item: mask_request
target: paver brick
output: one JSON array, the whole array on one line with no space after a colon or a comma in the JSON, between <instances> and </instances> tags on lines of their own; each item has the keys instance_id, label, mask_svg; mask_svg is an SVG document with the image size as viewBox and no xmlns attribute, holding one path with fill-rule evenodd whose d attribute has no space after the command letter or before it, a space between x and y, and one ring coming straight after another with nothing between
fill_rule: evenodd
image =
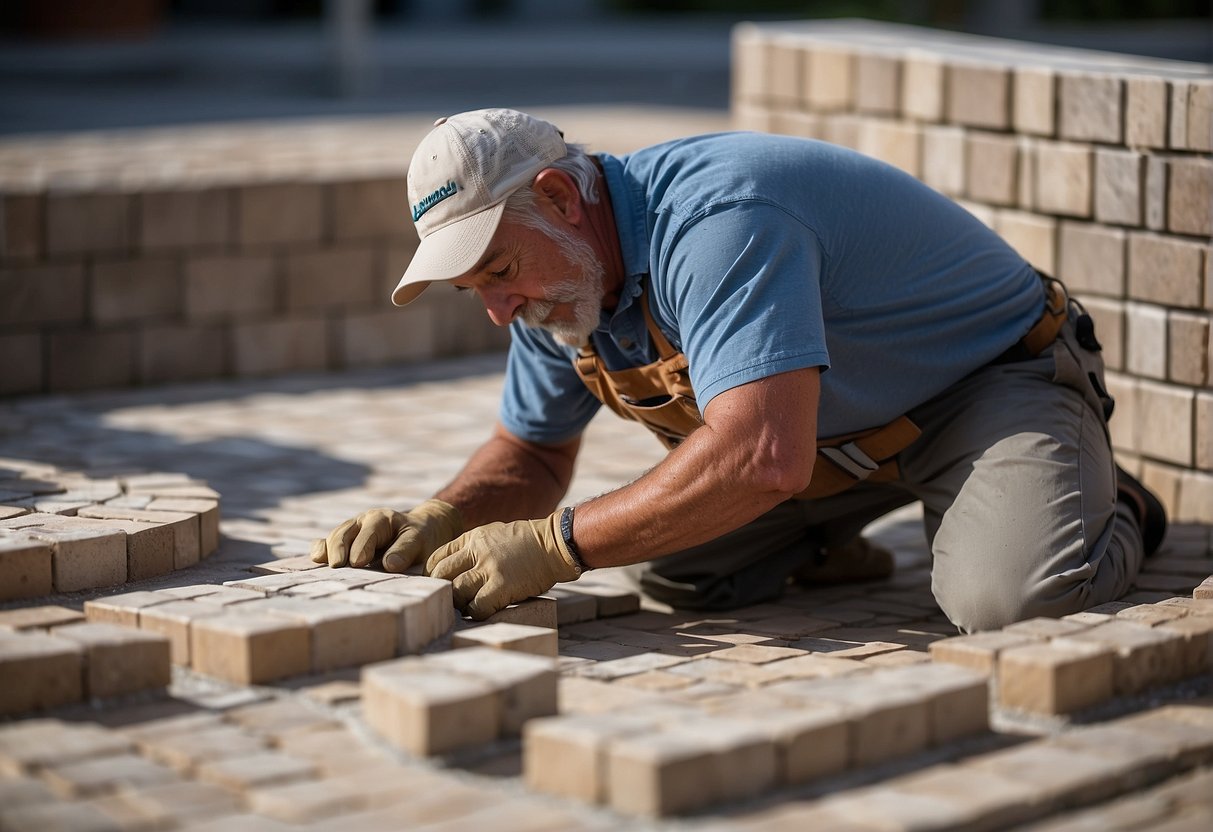
<instances>
[{"instance_id":1,"label":"paver brick","mask_svg":"<svg viewBox=\"0 0 1213 832\"><path fill-rule=\"evenodd\" d=\"M1112 229L1098 225L1063 220L1060 225L1059 244L1058 276L1070 290L1079 293L1090 292L1117 298L1124 298L1126 289L1126 233L1121 229Z\"/></svg>"},{"instance_id":2,"label":"paver brick","mask_svg":"<svg viewBox=\"0 0 1213 832\"><path fill-rule=\"evenodd\" d=\"M1017 67L1013 71L1013 91L1012 124L1015 132L1046 136L1055 135L1055 115L1056 77L1054 71L1046 66L1026 65Z\"/></svg>"},{"instance_id":3,"label":"paver brick","mask_svg":"<svg viewBox=\"0 0 1213 832\"><path fill-rule=\"evenodd\" d=\"M924 126L922 130L921 139L922 155L921 176L924 182L939 191L950 196L959 196L965 192L965 133L962 128L946 126Z\"/></svg>"},{"instance_id":4,"label":"paver brick","mask_svg":"<svg viewBox=\"0 0 1213 832\"><path fill-rule=\"evenodd\" d=\"M606 582L595 582L584 576L567 591L595 598L596 604L596 618L603 618L630 614L640 611L640 598L638 594Z\"/></svg>"},{"instance_id":5,"label":"paver brick","mask_svg":"<svg viewBox=\"0 0 1213 832\"><path fill-rule=\"evenodd\" d=\"M968 197L988 204L1008 206L1017 204L1018 160L1018 143L1015 138L988 133L970 132L966 139L966 180Z\"/></svg>"},{"instance_id":6,"label":"paver brick","mask_svg":"<svg viewBox=\"0 0 1213 832\"><path fill-rule=\"evenodd\" d=\"M986 632L963 636L959 636L934 642L928 648L930 656L934 661L954 664L975 670L988 676L994 674L998 668L998 657L1004 651L1009 649L1040 642L1041 638L1033 633L1005 630Z\"/></svg>"},{"instance_id":7,"label":"paver brick","mask_svg":"<svg viewBox=\"0 0 1213 832\"><path fill-rule=\"evenodd\" d=\"M608 749L607 788L611 809L624 814L658 817L687 812L717 802L753 797L775 784L777 763L774 744L755 726L738 721L712 719L701 724L685 722L658 732L628 736L611 743Z\"/></svg>"},{"instance_id":8,"label":"paver brick","mask_svg":"<svg viewBox=\"0 0 1213 832\"><path fill-rule=\"evenodd\" d=\"M1090 297L1081 301L1094 322L1098 340L1103 348L1101 352L1106 368L1110 370L1122 370L1125 366L1126 317L1124 304L1119 301ZM1112 394L1119 406L1121 400Z\"/></svg>"},{"instance_id":9,"label":"paver brick","mask_svg":"<svg viewBox=\"0 0 1213 832\"><path fill-rule=\"evenodd\" d=\"M1095 151L1094 184L1094 215L1097 221L1105 223L1135 226L1143 224L1143 187L1145 176L1145 156L1135 152L1100 148Z\"/></svg>"},{"instance_id":10,"label":"paver brick","mask_svg":"<svg viewBox=\"0 0 1213 832\"><path fill-rule=\"evenodd\" d=\"M1048 715L1071 713L1107 700L1113 696L1115 656L1111 648L1088 642L1072 643L1055 640L1048 643L1023 645L1002 650L998 657L997 693L999 705L1008 709Z\"/></svg>"},{"instance_id":11,"label":"paver brick","mask_svg":"<svg viewBox=\"0 0 1213 832\"><path fill-rule=\"evenodd\" d=\"M227 320L269 315L277 309L278 281L273 258L266 255L224 255L189 256L184 265L184 312L187 320Z\"/></svg>"},{"instance_id":12,"label":"paver brick","mask_svg":"<svg viewBox=\"0 0 1213 832\"><path fill-rule=\"evenodd\" d=\"M896 114L900 108L901 74L901 63L899 59L890 55L860 52L854 57L854 84L855 108L860 112L874 113L888 115Z\"/></svg>"},{"instance_id":13,"label":"paver brick","mask_svg":"<svg viewBox=\"0 0 1213 832\"><path fill-rule=\"evenodd\" d=\"M806 49L803 56L805 77L802 89L810 109L824 111L849 110L853 101L853 55L847 50L818 43L814 43Z\"/></svg>"},{"instance_id":14,"label":"paver brick","mask_svg":"<svg viewBox=\"0 0 1213 832\"><path fill-rule=\"evenodd\" d=\"M1187 119L1187 149L1205 152L1213 151L1213 84L1205 79L1194 81L1189 85Z\"/></svg>"},{"instance_id":15,"label":"paver brick","mask_svg":"<svg viewBox=\"0 0 1213 832\"><path fill-rule=\"evenodd\" d=\"M1056 253L1057 221L1049 217L1043 217L1029 212L1009 211L999 211L995 223L995 229L1019 254L1039 271L1046 274L1056 274Z\"/></svg>"},{"instance_id":16,"label":"paver brick","mask_svg":"<svg viewBox=\"0 0 1213 832\"><path fill-rule=\"evenodd\" d=\"M214 605L203 604L195 600L175 600L171 596L161 595L162 603L151 604L138 608L138 626L142 629L164 636L169 641L171 663L181 666L191 667L191 625L198 620L223 614L222 608Z\"/></svg>"},{"instance_id":17,"label":"paver brick","mask_svg":"<svg viewBox=\"0 0 1213 832\"><path fill-rule=\"evenodd\" d=\"M1191 308L1200 308L1203 302L1203 278L1206 249L1198 244L1140 231L1129 235L1129 293L1135 299Z\"/></svg>"},{"instance_id":18,"label":"paver brick","mask_svg":"<svg viewBox=\"0 0 1213 832\"><path fill-rule=\"evenodd\" d=\"M432 655L417 661L432 667L484 681L492 687L499 701L500 733L509 736L519 735L527 720L556 713L558 705L558 662L547 657L481 647L469 647Z\"/></svg>"},{"instance_id":19,"label":"paver brick","mask_svg":"<svg viewBox=\"0 0 1213 832\"><path fill-rule=\"evenodd\" d=\"M11 534L0 534L0 601L18 600L48 595L53 591L52 564L52 550L48 543L15 533Z\"/></svg>"},{"instance_id":20,"label":"paver brick","mask_svg":"<svg viewBox=\"0 0 1213 832\"><path fill-rule=\"evenodd\" d=\"M557 603L554 598L536 597L506 607L486 619L486 623L509 623L522 624L553 629L558 628L558 618Z\"/></svg>"},{"instance_id":21,"label":"paver brick","mask_svg":"<svg viewBox=\"0 0 1213 832\"><path fill-rule=\"evenodd\" d=\"M240 377L262 376L287 372L324 370L329 360L327 342L328 322L321 316L279 318L234 323L231 330L233 371Z\"/></svg>"},{"instance_id":22,"label":"paver brick","mask_svg":"<svg viewBox=\"0 0 1213 832\"><path fill-rule=\"evenodd\" d=\"M80 701L83 697L83 649L76 643L64 638L39 631L17 632L0 629L0 674L6 681L0 685L0 715L11 715ZM0 750L4 741L0 740Z\"/></svg>"},{"instance_id":23,"label":"paver brick","mask_svg":"<svg viewBox=\"0 0 1213 832\"><path fill-rule=\"evenodd\" d=\"M763 88L757 91L753 97L760 100L765 99L778 108L797 108L800 102L803 73L801 65L801 48L799 43L790 39L771 38L757 57L762 64L755 72L766 79Z\"/></svg>"},{"instance_id":24,"label":"paver brick","mask_svg":"<svg viewBox=\"0 0 1213 832\"><path fill-rule=\"evenodd\" d=\"M333 207L331 218L333 239L341 240L408 235L414 232L412 226L399 216L399 206L407 202L406 179L385 177L358 181L347 181L335 182L331 188Z\"/></svg>"},{"instance_id":25,"label":"paver brick","mask_svg":"<svg viewBox=\"0 0 1213 832\"><path fill-rule=\"evenodd\" d=\"M53 257L89 254L127 252L131 246L131 198L126 194L101 192L91 193L50 192L46 197L46 252Z\"/></svg>"},{"instance_id":26,"label":"paver brick","mask_svg":"<svg viewBox=\"0 0 1213 832\"><path fill-rule=\"evenodd\" d=\"M276 616L226 612L217 616L197 619L190 624L190 651L191 665L196 671L239 684L258 684L307 673L310 668L310 632L305 625Z\"/></svg>"},{"instance_id":27,"label":"paver brick","mask_svg":"<svg viewBox=\"0 0 1213 832\"><path fill-rule=\"evenodd\" d=\"M1126 321L1125 343L1126 349L1126 368L1135 375L1164 380L1167 374L1167 314L1165 309L1155 305L1129 302L1125 305Z\"/></svg>"},{"instance_id":28,"label":"paver brick","mask_svg":"<svg viewBox=\"0 0 1213 832\"><path fill-rule=\"evenodd\" d=\"M377 298L379 284L374 253L370 247L327 248L289 253L285 259L285 302L287 310L335 310L370 306Z\"/></svg>"},{"instance_id":29,"label":"paver brick","mask_svg":"<svg viewBox=\"0 0 1213 832\"><path fill-rule=\"evenodd\" d=\"M1192 314L1171 310L1168 314L1168 376L1171 381L1197 386L1204 386L1210 381L1210 318L1208 314Z\"/></svg>"},{"instance_id":30,"label":"paver brick","mask_svg":"<svg viewBox=\"0 0 1213 832\"><path fill-rule=\"evenodd\" d=\"M0 772L7 776L19 776L38 772L44 768L66 763L127 753L132 747L130 741L120 734L92 723L70 723L55 719L28 719L0 726Z\"/></svg>"},{"instance_id":31,"label":"paver brick","mask_svg":"<svg viewBox=\"0 0 1213 832\"><path fill-rule=\"evenodd\" d=\"M249 601L240 605L239 614L248 609L251 613L280 617L307 627L309 634L311 671L317 673L345 667L354 667L391 658L396 653L397 618L391 611L363 605L349 604L326 598L271 598L257 601Z\"/></svg>"},{"instance_id":32,"label":"paver brick","mask_svg":"<svg viewBox=\"0 0 1213 832\"><path fill-rule=\"evenodd\" d=\"M362 673L364 719L375 731L397 747L419 756L441 754L467 746L488 742L498 738L502 706L491 684L483 680L445 670L431 670L395 662L365 667Z\"/></svg>"},{"instance_id":33,"label":"paver brick","mask_svg":"<svg viewBox=\"0 0 1213 832\"><path fill-rule=\"evenodd\" d=\"M220 509L218 500L212 500L177 498L157 498L148 504L146 510L150 512L165 512L191 514L197 514L199 521L199 529L200 557L205 558L217 550L219 542Z\"/></svg>"},{"instance_id":34,"label":"paver brick","mask_svg":"<svg viewBox=\"0 0 1213 832\"><path fill-rule=\"evenodd\" d=\"M1175 150L1183 150L1187 149L1189 84L1186 80L1168 82L1170 97L1168 131L1168 146Z\"/></svg>"},{"instance_id":35,"label":"paver brick","mask_svg":"<svg viewBox=\"0 0 1213 832\"><path fill-rule=\"evenodd\" d=\"M1138 442L1140 451L1157 459L1172 462L1185 467L1191 466L1193 457L1193 427L1194 393L1191 389L1175 385L1164 385L1142 380L1139 384L1137 402L1139 424L1150 427L1139 431Z\"/></svg>"},{"instance_id":36,"label":"paver brick","mask_svg":"<svg viewBox=\"0 0 1213 832\"><path fill-rule=\"evenodd\" d=\"M197 820L204 821L233 816L241 807L240 798L222 787L209 783L187 780L182 782L148 786L144 786L136 790L124 790L120 796L133 810L148 818L151 824L172 827Z\"/></svg>"},{"instance_id":37,"label":"paver brick","mask_svg":"<svg viewBox=\"0 0 1213 832\"><path fill-rule=\"evenodd\" d=\"M908 52L902 61L901 84L900 92L903 114L911 118L929 122L937 122L942 120L944 112L944 80L945 70L943 62L937 56L924 52Z\"/></svg>"},{"instance_id":38,"label":"paver brick","mask_svg":"<svg viewBox=\"0 0 1213 832\"><path fill-rule=\"evenodd\" d=\"M120 832L121 828L116 821L98 812L84 803L54 802L42 804L30 804L13 807L0 807L0 827L9 832L43 832L47 830L71 830L75 832Z\"/></svg>"},{"instance_id":39,"label":"paver brick","mask_svg":"<svg viewBox=\"0 0 1213 832\"><path fill-rule=\"evenodd\" d=\"M21 194L9 193L0 198L0 258L11 260L31 260L40 258L43 254L44 224L44 197L39 194Z\"/></svg>"},{"instance_id":40,"label":"paver brick","mask_svg":"<svg viewBox=\"0 0 1213 832\"><path fill-rule=\"evenodd\" d=\"M1034 184L1034 204L1037 209L1046 213L1077 217L1090 217L1092 213L1092 150L1088 145L1073 143L1051 142L1039 142L1034 145L1035 153L1033 162L1036 176Z\"/></svg>"},{"instance_id":41,"label":"paver brick","mask_svg":"<svg viewBox=\"0 0 1213 832\"><path fill-rule=\"evenodd\" d=\"M1125 142L1129 147L1164 148L1167 142L1167 119L1168 97L1167 83L1163 79L1148 77L1130 77L1125 79Z\"/></svg>"},{"instance_id":42,"label":"paver brick","mask_svg":"<svg viewBox=\"0 0 1213 832\"><path fill-rule=\"evenodd\" d=\"M557 631L547 628L515 624L500 623L466 629L455 633L451 641L451 648L471 647L480 646L553 657L558 656Z\"/></svg>"},{"instance_id":43,"label":"paver brick","mask_svg":"<svg viewBox=\"0 0 1213 832\"><path fill-rule=\"evenodd\" d=\"M1117 144L1122 143L1122 80L1116 76L1088 73L1064 72L1059 75L1058 90L1059 105L1058 109L1059 131L1062 138Z\"/></svg>"},{"instance_id":44,"label":"paver brick","mask_svg":"<svg viewBox=\"0 0 1213 832\"><path fill-rule=\"evenodd\" d=\"M281 752L268 750L244 755L225 757L200 763L196 768L197 779L206 782L212 782L238 792L242 792L259 787L284 784L314 778L320 773L313 763ZM316 788L323 788L322 784L316 783Z\"/></svg>"},{"instance_id":45,"label":"paver brick","mask_svg":"<svg viewBox=\"0 0 1213 832\"><path fill-rule=\"evenodd\" d=\"M564 715L533 719L525 725L523 733L523 776L527 789L575 799L588 803L604 803L607 799L607 748L615 740L654 730L654 720L641 713L609 713Z\"/></svg>"},{"instance_id":46,"label":"paver brick","mask_svg":"<svg viewBox=\"0 0 1213 832\"><path fill-rule=\"evenodd\" d=\"M321 239L323 232L323 188L317 184L283 183L246 186L237 190L237 242L243 246L279 244L313 243Z\"/></svg>"},{"instance_id":47,"label":"paver brick","mask_svg":"<svg viewBox=\"0 0 1213 832\"><path fill-rule=\"evenodd\" d=\"M1174 232L1201 236L1206 238L1213 234L1213 160L1202 158L1172 158L1167 163L1169 173L1167 187L1167 228Z\"/></svg>"},{"instance_id":48,"label":"paver brick","mask_svg":"<svg viewBox=\"0 0 1213 832\"><path fill-rule=\"evenodd\" d=\"M1171 683L1181 678L1182 655L1182 640L1178 635L1130 621L1115 621L1057 639L1054 643L1086 643L1104 646L1116 652L1113 681L1116 694L1134 694L1158 685Z\"/></svg>"},{"instance_id":49,"label":"paver brick","mask_svg":"<svg viewBox=\"0 0 1213 832\"><path fill-rule=\"evenodd\" d=\"M964 125L1002 130L1009 126L1011 106L1011 78L1009 70L1003 66L980 64L967 64L958 62L948 64L945 86L947 93L947 114L949 121Z\"/></svg>"},{"instance_id":50,"label":"paver brick","mask_svg":"<svg viewBox=\"0 0 1213 832\"><path fill-rule=\"evenodd\" d=\"M83 265L71 263L50 265L33 265L7 268L0 268L0 289L6 298L6 303L0 310L0 324L5 326L56 323L70 324L83 322L85 315L86 284Z\"/></svg>"},{"instance_id":51,"label":"paver brick","mask_svg":"<svg viewBox=\"0 0 1213 832\"><path fill-rule=\"evenodd\" d=\"M170 769L132 753L127 753L75 762L66 762L45 768L41 773L42 779L62 798L82 798L115 791L121 788L136 790L151 785L179 782L179 777Z\"/></svg>"},{"instance_id":52,"label":"paver brick","mask_svg":"<svg viewBox=\"0 0 1213 832\"><path fill-rule=\"evenodd\" d=\"M135 741L143 755L174 769L184 775L193 777L198 766L204 763L225 758L248 756L265 750L265 745L261 740L233 726L220 724L207 727L203 730L193 730L186 728L174 731L168 728L163 731L138 736Z\"/></svg>"},{"instance_id":53,"label":"paver brick","mask_svg":"<svg viewBox=\"0 0 1213 832\"><path fill-rule=\"evenodd\" d=\"M159 688L167 687L171 678L168 640L161 635L108 623L85 622L56 627L53 634L79 643L84 651L84 665L85 695L92 698L100 698Z\"/></svg>"},{"instance_id":54,"label":"paver brick","mask_svg":"<svg viewBox=\"0 0 1213 832\"><path fill-rule=\"evenodd\" d=\"M178 317L183 307L183 296L179 265L174 259L161 257L130 260L94 262L90 278L91 321L104 325Z\"/></svg>"},{"instance_id":55,"label":"paver brick","mask_svg":"<svg viewBox=\"0 0 1213 832\"><path fill-rule=\"evenodd\" d=\"M1149 154L1146 158L1143 192L1144 225L1151 230L1162 231L1166 229L1166 224L1168 177L1168 165L1166 159Z\"/></svg>"},{"instance_id":56,"label":"paver brick","mask_svg":"<svg viewBox=\"0 0 1213 832\"><path fill-rule=\"evenodd\" d=\"M85 617L81 612L66 607L55 605L40 605L42 606L18 608L0 611L0 634L5 629L21 631L22 630L39 629L46 630L59 625L83 621Z\"/></svg>"},{"instance_id":57,"label":"paver brick","mask_svg":"<svg viewBox=\"0 0 1213 832\"><path fill-rule=\"evenodd\" d=\"M136 238L138 246L145 250L172 248L199 248L224 246L229 242L232 215L231 192L225 189L204 188L145 192L138 197L136 213Z\"/></svg>"},{"instance_id":58,"label":"paver brick","mask_svg":"<svg viewBox=\"0 0 1213 832\"><path fill-rule=\"evenodd\" d=\"M72 517L42 514L31 514L1 522L4 526L21 529L24 534L47 543L51 548L55 590L65 592L121 584L127 580L127 552L125 532L119 529L106 528L103 521L93 521Z\"/></svg>"},{"instance_id":59,"label":"paver brick","mask_svg":"<svg viewBox=\"0 0 1213 832\"><path fill-rule=\"evenodd\" d=\"M732 713L731 718L752 722L773 742L776 752L778 781L785 784L798 784L841 772L851 765L850 733L851 727L841 708L821 705L791 708L787 707L764 708L750 713Z\"/></svg>"}]
</instances>

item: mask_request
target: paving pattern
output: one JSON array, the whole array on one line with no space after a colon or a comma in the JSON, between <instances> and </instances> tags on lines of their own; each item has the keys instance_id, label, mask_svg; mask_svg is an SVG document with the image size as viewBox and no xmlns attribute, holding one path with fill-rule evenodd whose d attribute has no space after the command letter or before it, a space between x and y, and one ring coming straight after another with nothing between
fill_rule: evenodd
<instances>
[{"instance_id":1,"label":"paving pattern","mask_svg":"<svg viewBox=\"0 0 1213 832\"><path fill-rule=\"evenodd\" d=\"M677 613L645 605L598 574L476 624L453 617L440 590L419 576L307 567L309 541L353 514L375 505L408 506L440 488L488 432L497 405L502 358L491 356L387 370L11 401L0 405L0 457L104 480L159 470L206 483L223 497L218 552L190 567L122 586L5 602L0 610L0 658L16 638L60 643L81 628L102 629L75 652L102 648L115 633L156 645L129 666L151 668L131 689L82 687L77 700L0 723L0 829L518 829L997 829L1032 823L1048 829L1206 828L1213 813L1213 549L1208 526L1176 525L1127 598L1065 619L1022 622L997 633L960 637L934 604L918 512L906 508L872 526L870 535L896 552L895 576L876 584L790 589L782 600L727 613ZM262 617L305 621L291 671L258 676L256 657L239 674L180 652L191 648L229 655L198 635L245 603L263 606ZM592 424L570 498L586 498L638 475L663 453L645 433L604 416ZM349 609L382 648L354 655ZM0 666L6 691L29 676L14 665ZM427 597L428 605L369 603L375 597Z\"/></svg>"}]
</instances>

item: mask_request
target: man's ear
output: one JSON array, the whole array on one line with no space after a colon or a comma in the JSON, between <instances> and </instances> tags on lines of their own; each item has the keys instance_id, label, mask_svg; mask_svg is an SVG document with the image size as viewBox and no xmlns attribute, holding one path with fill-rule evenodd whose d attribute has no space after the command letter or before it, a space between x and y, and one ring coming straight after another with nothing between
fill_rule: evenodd
<instances>
[{"instance_id":1,"label":"man's ear","mask_svg":"<svg viewBox=\"0 0 1213 832\"><path fill-rule=\"evenodd\" d=\"M545 198L569 224L576 225L580 222L582 215L581 195L576 183L568 173L555 168L546 168L537 175L532 186L535 193Z\"/></svg>"}]
</instances>

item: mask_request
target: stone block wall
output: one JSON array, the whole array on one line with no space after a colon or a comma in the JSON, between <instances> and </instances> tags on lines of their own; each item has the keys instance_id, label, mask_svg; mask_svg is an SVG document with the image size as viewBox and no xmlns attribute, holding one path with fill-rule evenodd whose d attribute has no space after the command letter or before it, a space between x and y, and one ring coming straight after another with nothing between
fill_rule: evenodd
<instances>
[{"instance_id":1,"label":"stone block wall","mask_svg":"<svg viewBox=\"0 0 1213 832\"><path fill-rule=\"evenodd\" d=\"M1062 279L1095 317L1117 409L1110 426L1120 461L1161 495L1175 519L1213 522L1213 154L1213 71L1209 66L972 37L901 26L846 22L743 24L734 29L732 109L735 127L790 134L845 145L898 166L967 207L1039 268Z\"/></svg>"},{"instance_id":2,"label":"stone block wall","mask_svg":"<svg viewBox=\"0 0 1213 832\"><path fill-rule=\"evenodd\" d=\"M430 292L409 309L393 310L388 297L417 244L408 216L405 180L408 158L421 130L413 124L381 122L160 130L4 142L0 151L0 394L53 392L373 365L500 349L508 342L504 332L486 324L482 308L448 292Z\"/></svg>"}]
</instances>

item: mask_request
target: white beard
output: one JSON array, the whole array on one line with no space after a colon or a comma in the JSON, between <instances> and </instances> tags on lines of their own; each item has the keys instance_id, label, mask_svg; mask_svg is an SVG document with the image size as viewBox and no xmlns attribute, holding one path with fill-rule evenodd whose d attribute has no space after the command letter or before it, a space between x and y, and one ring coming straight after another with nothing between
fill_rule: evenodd
<instances>
[{"instance_id":1,"label":"white beard","mask_svg":"<svg viewBox=\"0 0 1213 832\"><path fill-rule=\"evenodd\" d=\"M522 309L521 320L529 327L545 329L561 344L576 347L584 345L598 325L605 293L604 283L605 269L589 244L560 229L549 226L541 229L559 245L561 252L576 276L545 287L543 301L531 301ZM557 304L572 304L572 321L553 321L548 319Z\"/></svg>"}]
</instances>

